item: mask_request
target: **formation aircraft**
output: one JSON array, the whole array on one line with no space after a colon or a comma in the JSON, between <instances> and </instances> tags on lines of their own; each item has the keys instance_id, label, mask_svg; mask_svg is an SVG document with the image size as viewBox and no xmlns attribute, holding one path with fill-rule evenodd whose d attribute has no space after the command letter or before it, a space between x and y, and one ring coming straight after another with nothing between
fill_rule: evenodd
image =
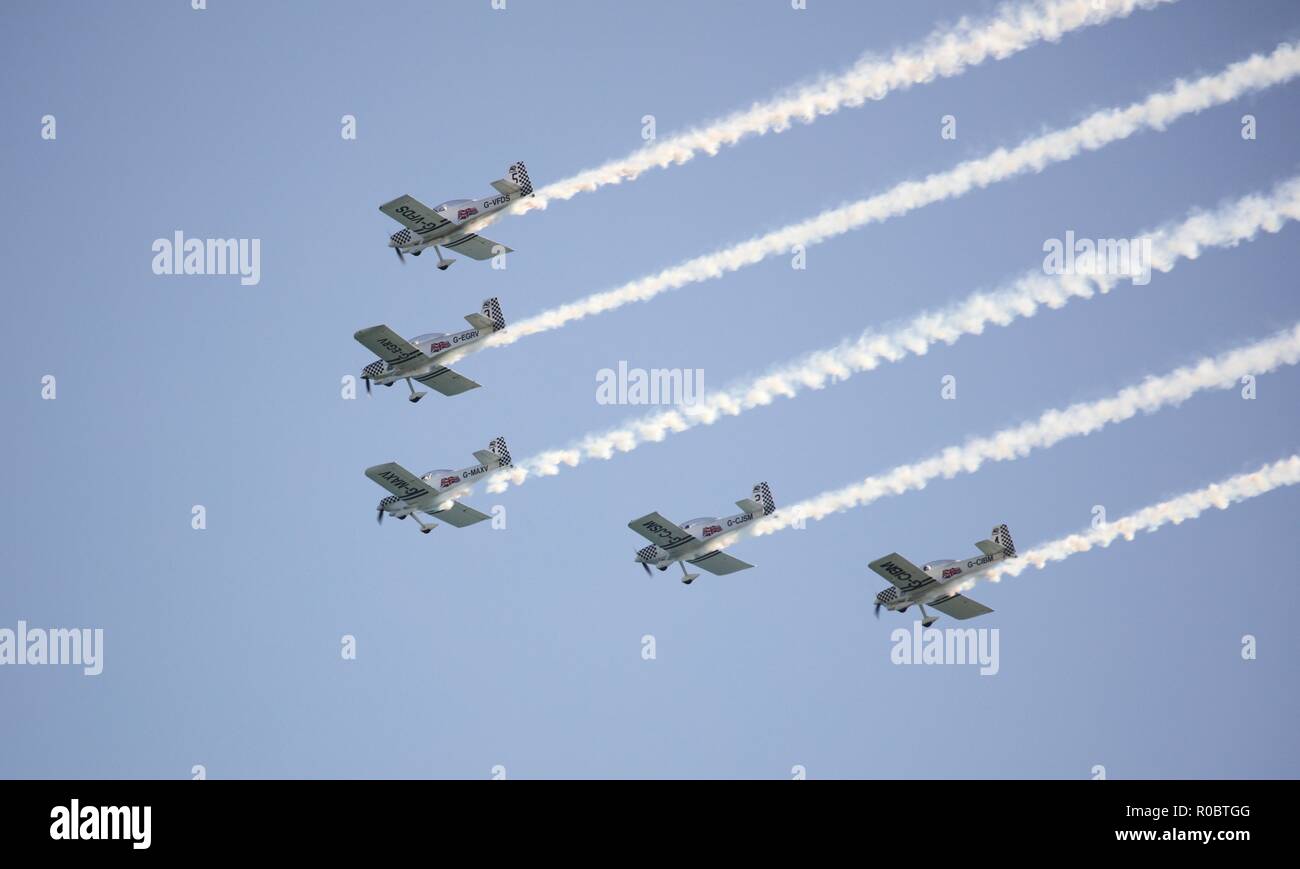
<instances>
[{"instance_id":1,"label":"formation aircraft","mask_svg":"<svg viewBox=\"0 0 1300 869\"><path fill-rule=\"evenodd\" d=\"M430 209L408 193L379 206L380 211L402 224L403 228L391 235L388 244L403 262L406 252L418 257L426 248L432 247L438 259L437 268L445 271L455 260L443 258L440 248L461 253L475 260L487 260L501 253L508 253L512 250L470 230L487 215L500 211L519 199L533 195L533 188L524 163L516 162L509 166L506 178L490 182L497 194L480 199L450 199Z\"/></svg>"},{"instance_id":2,"label":"formation aircraft","mask_svg":"<svg viewBox=\"0 0 1300 869\"><path fill-rule=\"evenodd\" d=\"M637 551L635 559L649 575L651 566L665 572L672 563L679 563L683 573L681 581L689 586L700 574L686 572L686 562L716 575L727 575L753 566L722 551L713 538L746 525L775 511L775 505L768 483L760 482L752 487L752 496L735 502L742 512L725 518L703 517L690 520L678 526L654 511L628 523L629 527L652 544Z\"/></svg>"},{"instance_id":3,"label":"formation aircraft","mask_svg":"<svg viewBox=\"0 0 1300 869\"><path fill-rule=\"evenodd\" d=\"M412 516L422 533L427 534L436 527L436 523L425 523L419 518L421 513L456 527L463 527L491 518L485 514L458 501L469 493L473 481L498 469L510 466L511 458L504 438L498 437L489 442L488 449L473 452L478 464L460 470L440 469L416 476L397 463L386 463L367 468L365 475L390 492L390 496L378 501L377 520L380 524L386 514L402 519Z\"/></svg>"},{"instance_id":4,"label":"formation aircraft","mask_svg":"<svg viewBox=\"0 0 1300 869\"><path fill-rule=\"evenodd\" d=\"M940 616L926 614L926 605L961 621L994 611L958 592L957 588L968 579L988 570L1000 561L1017 557L1014 543L1005 523L993 528L990 538L975 543L981 554L965 560L944 559L932 561L918 567L895 552L877 559L869 564L870 569L891 583L891 587L879 592L875 598L875 613L878 618L881 608L902 613L915 604L920 609L923 627L930 627Z\"/></svg>"},{"instance_id":5,"label":"formation aircraft","mask_svg":"<svg viewBox=\"0 0 1300 869\"><path fill-rule=\"evenodd\" d=\"M411 381L416 380L447 396L458 395L481 385L440 364L437 360L454 350L478 342L487 336L505 328L505 321L496 297L482 301L481 313L472 313L465 316L472 329L454 333L431 333L415 337L408 342L385 325L372 326L358 331L353 335L356 340L380 358L362 368L361 376L369 394L373 382L386 387L404 379L410 389L409 402L417 402L428 393L416 390Z\"/></svg>"}]
</instances>

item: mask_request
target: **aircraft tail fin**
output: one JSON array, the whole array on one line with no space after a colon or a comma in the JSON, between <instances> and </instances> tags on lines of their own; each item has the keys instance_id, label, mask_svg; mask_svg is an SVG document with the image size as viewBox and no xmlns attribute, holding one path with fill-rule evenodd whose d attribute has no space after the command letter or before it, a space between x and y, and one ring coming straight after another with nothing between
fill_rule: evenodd
<instances>
[{"instance_id":1,"label":"aircraft tail fin","mask_svg":"<svg viewBox=\"0 0 1300 869\"><path fill-rule=\"evenodd\" d=\"M489 443L489 449L496 459L496 467L509 467L512 463L511 457L504 437L498 437L493 439Z\"/></svg>"},{"instance_id":2,"label":"aircraft tail fin","mask_svg":"<svg viewBox=\"0 0 1300 869\"><path fill-rule=\"evenodd\" d=\"M504 438L498 437L489 442L488 450L476 450L473 455L487 470L494 470L511 465L511 459Z\"/></svg>"},{"instance_id":3,"label":"aircraft tail fin","mask_svg":"<svg viewBox=\"0 0 1300 869\"><path fill-rule=\"evenodd\" d=\"M1016 549L1012 537L1006 524L1001 524L994 527L992 533L992 539L997 546L999 546L1003 555L1008 558L1013 558L1017 557Z\"/></svg>"},{"instance_id":4,"label":"aircraft tail fin","mask_svg":"<svg viewBox=\"0 0 1300 869\"><path fill-rule=\"evenodd\" d=\"M976 545L984 555L994 556L1001 558L1016 558L1015 546L1006 524L1001 524L993 528L990 539L981 540Z\"/></svg>"},{"instance_id":5,"label":"aircraft tail fin","mask_svg":"<svg viewBox=\"0 0 1300 869\"><path fill-rule=\"evenodd\" d=\"M482 332L491 333L505 329L505 320L497 298L493 297L482 302L481 307L481 313L475 312L465 316L466 321L474 328Z\"/></svg>"},{"instance_id":6,"label":"aircraft tail fin","mask_svg":"<svg viewBox=\"0 0 1300 869\"><path fill-rule=\"evenodd\" d=\"M516 162L509 166L506 178L491 182L491 186L499 192L513 200L533 195L533 188L524 163Z\"/></svg>"},{"instance_id":7,"label":"aircraft tail fin","mask_svg":"<svg viewBox=\"0 0 1300 869\"><path fill-rule=\"evenodd\" d=\"M499 331L505 328L506 322L497 297L493 297L483 301L481 308L483 315L492 323L492 331Z\"/></svg>"},{"instance_id":8,"label":"aircraft tail fin","mask_svg":"<svg viewBox=\"0 0 1300 869\"><path fill-rule=\"evenodd\" d=\"M524 163L522 162L517 162L510 165L508 172L508 177L515 185L519 187L519 197L525 197L533 195L533 187Z\"/></svg>"},{"instance_id":9,"label":"aircraft tail fin","mask_svg":"<svg viewBox=\"0 0 1300 869\"><path fill-rule=\"evenodd\" d=\"M765 516L771 515L776 509L773 497L768 482L759 482L754 485L752 491L754 500L762 506L762 514Z\"/></svg>"}]
</instances>

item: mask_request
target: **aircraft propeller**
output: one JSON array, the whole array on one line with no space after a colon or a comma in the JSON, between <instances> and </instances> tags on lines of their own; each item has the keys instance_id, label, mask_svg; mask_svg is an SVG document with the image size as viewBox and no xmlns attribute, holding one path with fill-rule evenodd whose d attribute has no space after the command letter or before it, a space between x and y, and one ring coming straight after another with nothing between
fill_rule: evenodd
<instances>
[{"instance_id":1,"label":"aircraft propeller","mask_svg":"<svg viewBox=\"0 0 1300 869\"><path fill-rule=\"evenodd\" d=\"M377 517L377 523L382 525L382 522L385 511L383 506L381 504L378 508Z\"/></svg>"},{"instance_id":2,"label":"aircraft propeller","mask_svg":"<svg viewBox=\"0 0 1300 869\"><path fill-rule=\"evenodd\" d=\"M652 575L650 567L648 563L644 562L640 562L647 575Z\"/></svg>"},{"instance_id":3,"label":"aircraft propeller","mask_svg":"<svg viewBox=\"0 0 1300 869\"><path fill-rule=\"evenodd\" d=\"M401 247L394 247L396 254L401 262L404 264L404 254Z\"/></svg>"}]
</instances>

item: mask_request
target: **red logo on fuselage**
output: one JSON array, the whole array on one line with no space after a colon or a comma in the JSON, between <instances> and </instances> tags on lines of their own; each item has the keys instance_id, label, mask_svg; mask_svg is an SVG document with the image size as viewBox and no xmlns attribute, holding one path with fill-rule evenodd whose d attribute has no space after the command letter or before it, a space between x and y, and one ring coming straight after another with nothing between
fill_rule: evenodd
<instances>
[{"instance_id":1,"label":"red logo on fuselage","mask_svg":"<svg viewBox=\"0 0 1300 869\"><path fill-rule=\"evenodd\" d=\"M962 573L962 569L957 567L946 568L942 573L942 578L947 579Z\"/></svg>"},{"instance_id":2,"label":"red logo on fuselage","mask_svg":"<svg viewBox=\"0 0 1300 869\"><path fill-rule=\"evenodd\" d=\"M441 479L439 483L439 488L444 489L461 481L460 478L456 476L449 476Z\"/></svg>"},{"instance_id":3,"label":"red logo on fuselage","mask_svg":"<svg viewBox=\"0 0 1300 869\"><path fill-rule=\"evenodd\" d=\"M474 207L467 207L459 210L457 214L457 220L462 221L469 217L478 213L478 209Z\"/></svg>"},{"instance_id":4,"label":"red logo on fuselage","mask_svg":"<svg viewBox=\"0 0 1300 869\"><path fill-rule=\"evenodd\" d=\"M713 534L721 532L722 528L720 525L712 525L704 528L702 532L704 536L709 536Z\"/></svg>"},{"instance_id":5,"label":"red logo on fuselage","mask_svg":"<svg viewBox=\"0 0 1300 869\"><path fill-rule=\"evenodd\" d=\"M451 346L451 343L447 341L439 341L431 344L428 352L436 352L447 349Z\"/></svg>"}]
</instances>

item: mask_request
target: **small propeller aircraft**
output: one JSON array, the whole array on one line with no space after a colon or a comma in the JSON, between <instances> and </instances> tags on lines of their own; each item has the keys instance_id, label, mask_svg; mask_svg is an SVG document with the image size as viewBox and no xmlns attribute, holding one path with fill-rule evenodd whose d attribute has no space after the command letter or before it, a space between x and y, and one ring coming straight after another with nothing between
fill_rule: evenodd
<instances>
[{"instance_id":1,"label":"small propeller aircraft","mask_svg":"<svg viewBox=\"0 0 1300 869\"><path fill-rule=\"evenodd\" d=\"M1017 557L1015 546L1006 524L993 527L991 538L975 543L982 555L964 561L947 559L932 561L918 567L895 552L879 558L869 564L870 569L891 583L892 587L879 592L875 598L875 613L878 619L881 607L903 613L913 604L919 607L924 628L931 626L940 616L926 614L925 605L929 605L949 616L962 621L994 611L955 590L971 577L988 570L997 562Z\"/></svg>"},{"instance_id":2,"label":"small propeller aircraft","mask_svg":"<svg viewBox=\"0 0 1300 869\"><path fill-rule=\"evenodd\" d=\"M451 199L431 209L408 194L379 206L379 210L402 224L404 228L392 234L388 243L403 262L405 252L417 256L430 246L438 257L437 269L446 270L455 260L443 258L439 246L458 252L477 260L487 260L501 253L510 253L511 249L470 231L471 226L481 221L484 216L503 209L516 200L533 195L533 189L523 162L510 164L507 178L491 182L498 195L481 199Z\"/></svg>"},{"instance_id":3,"label":"small propeller aircraft","mask_svg":"<svg viewBox=\"0 0 1300 869\"><path fill-rule=\"evenodd\" d=\"M438 469L417 477L396 463L387 463L367 468L365 475L393 494L378 502L377 520L381 523L386 513L401 519L412 516L423 534L428 534L437 524L421 522L418 513L424 513L456 527L463 527L491 518L457 501L468 494L474 480L493 471L510 466L511 460L504 438L498 437L490 441L488 449L473 452L479 464L459 470Z\"/></svg>"},{"instance_id":4,"label":"small propeller aircraft","mask_svg":"<svg viewBox=\"0 0 1300 869\"><path fill-rule=\"evenodd\" d=\"M481 313L472 313L465 316L472 329L455 333L431 333L415 337L408 342L385 325L378 325L357 331L353 336L357 341L377 355L379 359L365 366L360 374L369 394L372 382L388 386L405 379L411 391L408 401L417 402L428 393L417 391L410 380L417 380L448 396L458 395L481 385L438 363L438 359L455 349L474 343L493 333L505 329L505 321L496 297L482 301Z\"/></svg>"},{"instance_id":5,"label":"small propeller aircraft","mask_svg":"<svg viewBox=\"0 0 1300 869\"><path fill-rule=\"evenodd\" d=\"M664 572L674 562L679 563L683 573L682 582L689 585L700 575L686 572L685 562L695 565L715 575L728 575L754 566L724 553L719 547L710 548L709 540L725 531L731 531L775 511L775 505L768 483L760 482L753 486L752 497L735 502L742 512L725 518L704 517L690 520L679 527L655 511L628 523L629 527L652 543L636 552L635 560L650 574L651 565Z\"/></svg>"}]
</instances>

